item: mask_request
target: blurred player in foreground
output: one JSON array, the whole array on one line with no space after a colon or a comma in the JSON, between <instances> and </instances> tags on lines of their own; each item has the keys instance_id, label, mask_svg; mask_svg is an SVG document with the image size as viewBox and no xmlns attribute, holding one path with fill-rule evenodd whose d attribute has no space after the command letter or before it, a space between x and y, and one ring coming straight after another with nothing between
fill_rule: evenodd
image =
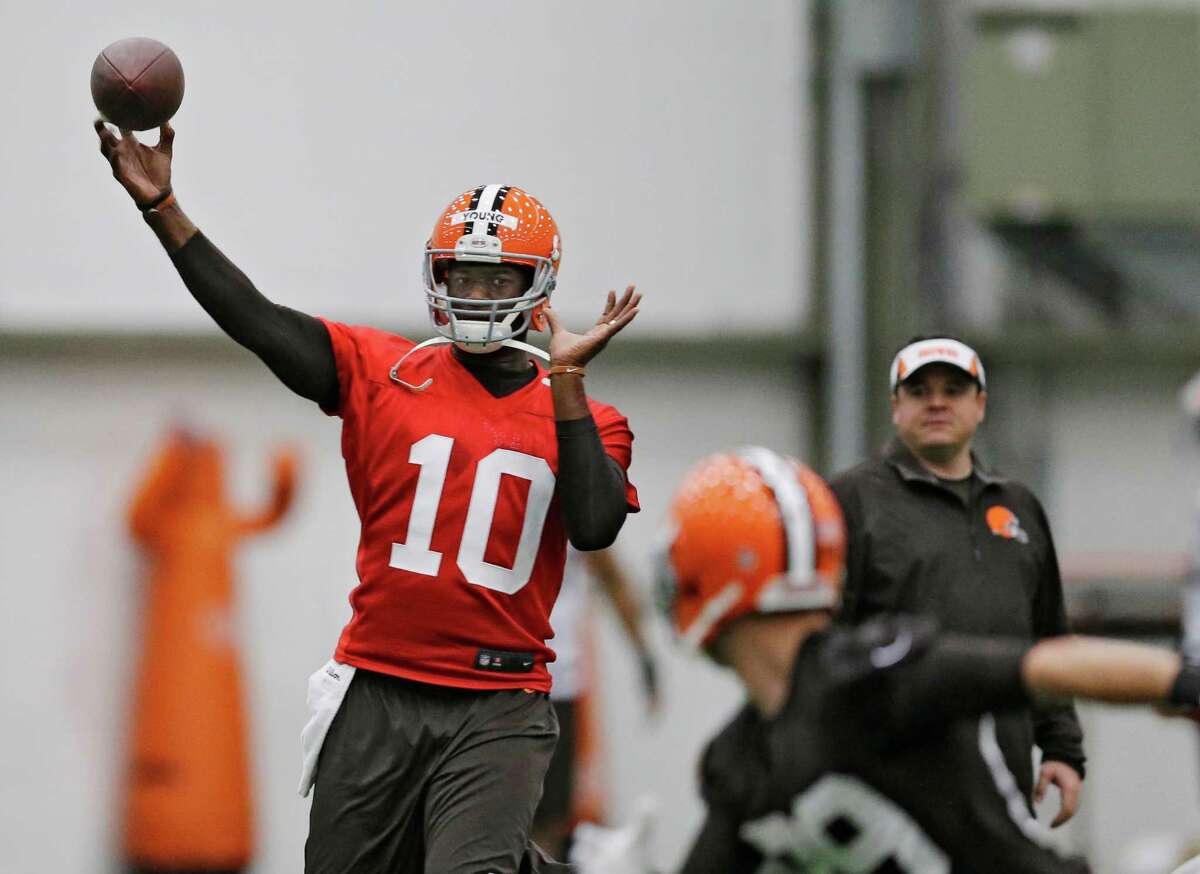
<instances>
[{"instance_id":1,"label":"blurred player in foreground","mask_svg":"<svg viewBox=\"0 0 1200 874\"><path fill-rule=\"evenodd\" d=\"M845 534L839 506L823 480L799 463L758 447L704 459L686 476L673 501L664 569L672 622L680 636L738 674L749 703L707 747L701 769L707 817L682 869L687 874L804 871L856 873L909 872L923 874L1087 872L1085 861L1064 859L1043 844L1045 832L1031 816L997 743L994 713L1028 706L1035 697L1083 697L1106 702L1160 704L1194 709L1200 701L1200 670L1162 649L1097 639L1064 637L1031 642L940 633L931 620L903 616L875 619L853 629L830 624L841 590Z\"/></svg>"},{"instance_id":2,"label":"blurred player in foreground","mask_svg":"<svg viewBox=\"0 0 1200 874\"><path fill-rule=\"evenodd\" d=\"M100 150L158 238L193 296L227 334L260 357L288 388L343 420L342 445L350 488L362 524L352 616L329 663L310 678L302 794L316 786L304 859L308 874L435 872L442 874L512 874L520 866L558 728L548 699L549 614L560 587L567 539L583 550L607 547L639 503L626 475L633 440L626 421L614 408L589 400L583 389L584 367L636 316L639 297L630 286L619 300L611 291L601 317L584 335L564 331L549 305L562 253L557 227L540 202L516 187L486 184L462 193L439 217L425 251L426 300L437 337L420 344L378 330L319 319L270 302L185 215L171 188L173 130L164 124L156 147L143 146L129 130L118 136L97 120ZM551 329L548 372L530 360L525 334L546 324Z\"/></svg>"},{"instance_id":3,"label":"blurred player in foreground","mask_svg":"<svg viewBox=\"0 0 1200 874\"><path fill-rule=\"evenodd\" d=\"M601 787L595 786L599 762L580 760L586 752L585 740L593 747L598 746L598 721L595 717L600 691L594 687L594 665L588 664L590 634L588 616L593 581L611 603L637 659L642 686L650 712L658 710L657 668L643 632L640 600L613 548L584 553L569 547L562 588L550 618L554 633L553 644L557 659L549 665L553 683L550 697L560 728L559 739L544 781L543 794L534 820L533 839L556 858L565 858L570 831L579 819L603 821ZM586 772L576 773L582 765Z\"/></svg>"}]
</instances>

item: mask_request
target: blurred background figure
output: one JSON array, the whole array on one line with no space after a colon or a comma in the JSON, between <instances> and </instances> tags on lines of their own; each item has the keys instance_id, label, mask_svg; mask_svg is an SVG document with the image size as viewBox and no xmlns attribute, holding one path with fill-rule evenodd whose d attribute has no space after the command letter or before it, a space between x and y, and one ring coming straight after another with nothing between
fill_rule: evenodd
<instances>
[{"instance_id":1,"label":"blurred background figure","mask_svg":"<svg viewBox=\"0 0 1200 874\"><path fill-rule=\"evenodd\" d=\"M601 738L607 726L596 684L596 674L605 660L598 659L592 615L599 593L611 605L636 660L647 716L657 713L659 706L658 669L643 629L643 611L638 593L617 556L616 547L583 553L569 546L563 584L551 616L556 660L549 665L552 678L551 701L559 721L559 739L543 785L543 795L535 817L532 838L556 859L567 859L569 836L579 822L608 823L605 768Z\"/></svg>"},{"instance_id":2,"label":"blurred background figure","mask_svg":"<svg viewBox=\"0 0 1200 874\"><path fill-rule=\"evenodd\" d=\"M887 613L935 617L942 631L1006 636L1030 642L1068 632L1058 560L1043 506L1026 487L991 469L973 451L976 434L984 420L988 397L985 366L975 351L955 338L918 336L898 351L891 365L891 407L895 434L882 455L839 474L829 482L845 514L848 532L846 575L838 621L853 625ZM1053 827L1069 822L1077 807L1085 762L1078 719L1072 704L1036 702L1029 710L1014 710L997 716L998 743L1028 805L1041 800L1050 785L1056 786L1062 799ZM1035 789L1033 756L1035 743L1042 752Z\"/></svg>"},{"instance_id":3,"label":"blurred background figure","mask_svg":"<svg viewBox=\"0 0 1200 874\"><path fill-rule=\"evenodd\" d=\"M1197 493L1193 509L1193 526L1190 556L1182 591L1181 606L1181 647L1184 657L1194 663L1200 664L1200 493ZM1192 433L1193 441L1200 441L1200 372L1193 375L1180 391L1180 405Z\"/></svg>"},{"instance_id":4,"label":"blurred background figure","mask_svg":"<svg viewBox=\"0 0 1200 874\"><path fill-rule=\"evenodd\" d=\"M124 811L123 851L130 870L142 874L154 872L233 872L243 870L252 860L254 841L252 786L234 605L234 550L240 541L278 525L293 501L296 462L290 451L275 454L271 498L258 512L242 513L226 500L222 449L214 439L177 426L157 452L136 491L128 512L130 533L146 558L145 602Z\"/></svg>"}]
</instances>

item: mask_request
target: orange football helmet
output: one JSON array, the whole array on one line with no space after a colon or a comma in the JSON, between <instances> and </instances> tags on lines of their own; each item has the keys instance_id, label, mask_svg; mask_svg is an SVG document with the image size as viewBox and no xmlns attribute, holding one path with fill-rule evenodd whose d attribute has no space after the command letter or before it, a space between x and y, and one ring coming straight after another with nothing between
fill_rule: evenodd
<instances>
[{"instance_id":1,"label":"orange football helmet","mask_svg":"<svg viewBox=\"0 0 1200 874\"><path fill-rule=\"evenodd\" d=\"M735 452L715 454L702 460L686 475L673 500L667 536L660 555L660 603L685 644L707 648L728 624L742 615L834 608L839 602L844 571L845 527L838 501L820 476L799 462L760 447L746 447Z\"/></svg>"},{"instance_id":2,"label":"orange football helmet","mask_svg":"<svg viewBox=\"0 0 1200 874\"><path fill-rule=\"evenodd\" d=\"M539 314L553 291L561 258L561 245L556 222L541 203L519 187L493 184L477 186L459 195L441 214L425 247L424 276L427 298L434 331L470 352L491 352L531 327L541 329ZM446 268L451 260L497 264L506 263L532 268L534 278L530 287L521 297L487 301L451 297L445 284Z\"/></svg>"}]
</instances>

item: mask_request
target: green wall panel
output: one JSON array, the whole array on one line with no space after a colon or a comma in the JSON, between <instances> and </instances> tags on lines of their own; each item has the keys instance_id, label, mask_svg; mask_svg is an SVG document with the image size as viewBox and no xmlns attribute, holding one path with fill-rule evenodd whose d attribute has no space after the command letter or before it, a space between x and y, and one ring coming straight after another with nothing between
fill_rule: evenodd
<instances>
[{"instance_id":1,"label":"green wall panel","mask_svg":"<svg viewBox=\"0 0 1200 874\"><path fill-rule=\"evenodd\" d=\"M977 17L976 37L964 80L967 193L973 209L986 216L1025 219L1176 221L1200 219L1200 11L1183 9L1119 9L1077 14L989 13Z\"/></svg>"},{"instance_id":2,"label":"green wall panel","mask_svg":"<svg viewBox=\"0 0 1200 874\"><path fill-rule=\"evenodd\" d=\"M1036 219L1074 213L1088 207L1095 192L1088 96L1092 81L1091 32L1083 17L1061 16L1038 18L1007 16L988 16L981 21L965 82L969 198L978 210L990 214L1016 214Z\"/></svg>"},{"instance_id":3,"label":"green wall panel","mask_svg":"<svg viewBox=\"0 0 1200 874\"><path fill-rule=\"evenodd\" d=\"M1115 217L1158 218L1197 217L1200 200L1200 15L1182 10L1099 15L1097 23L1098 40L1105 62L1097 115L1101 123L1097 210Z\"/></svg>"}]
</instances>

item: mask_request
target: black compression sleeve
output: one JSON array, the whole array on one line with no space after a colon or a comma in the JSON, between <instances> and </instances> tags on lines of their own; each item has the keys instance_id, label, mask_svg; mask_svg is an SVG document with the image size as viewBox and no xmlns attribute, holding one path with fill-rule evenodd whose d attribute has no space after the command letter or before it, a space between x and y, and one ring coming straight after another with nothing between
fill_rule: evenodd
<instances>
[{"instance_id":1,"label":"black compression sleeve","mask_svg":"<svg viewBox=\"0 0 1200 874\"><path fill-rule=\"evenodd\" d=\"M1023 641L998 638L973 637L947 634L940 637L927 653L890 673L888 685L890 694L884 696L889 709L890 723L900 732L918 734L929 726L948 723L959 718L976 716L985 712L1018 709L1029 706L1030 698L1022 678L1021 662L1030 645Z\"/></svg>"},{"instance_id":2,"label":"black compression sleeve","mask_svg":"<svg viewBox=\"0 0 1200 874\"><path fill-rule=\"evenodd\" d=\"M591 415L581 419L556 422L559 457L558 487L568 538L578 550L602 549L612 544L626 519L625 475L619 464L606 453Z\"/></svg>"},{"instance_id":3,"label":"black compression sleeve","mask_svg":"<svg viewBox=\"0 0 1200 874\"><path fill-rule=\"evenodd\" d=\"M335 359L329 335L323 324L311 316L274 303L261 294L245 274L227 258L201 233L197 232L184 246L170 256L172 261L192 295L225 333L259 357L292 391L329 409L337 408L339 391Z\"/></svg>"},{"instance_id":4,"label":"black compression sleeve","mask_svg":"<svg viewBox=\"0 0 1200 874\"><path fill-rule=\"evenodd\" d=\"M1195 708L1200 707L1200 665L1185 662L1181 668L1173 684L1168 697L1168 703L1177 707Z\"/></svg>"}]
</instances>

